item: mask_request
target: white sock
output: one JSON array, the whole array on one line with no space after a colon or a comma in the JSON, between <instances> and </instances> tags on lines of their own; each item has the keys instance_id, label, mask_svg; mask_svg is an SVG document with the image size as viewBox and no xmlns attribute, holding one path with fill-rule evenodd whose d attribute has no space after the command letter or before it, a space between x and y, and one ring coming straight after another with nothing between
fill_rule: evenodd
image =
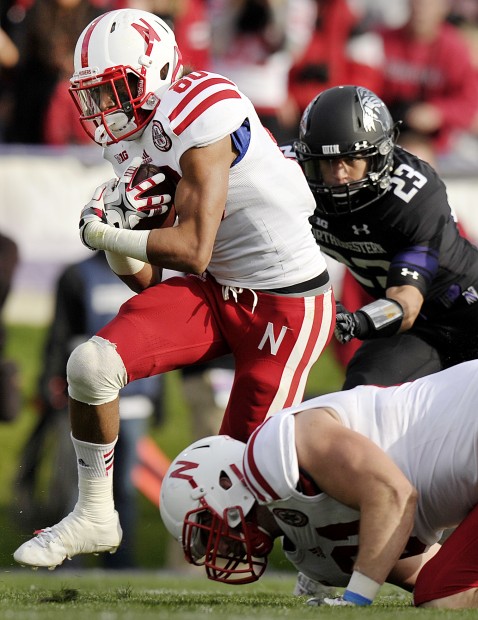
<instances>
[{"instance_id":1,"label":"white sock","mask_svg":"<svg viewBox=\"0 0 478 620\"><path fill-rule=\"evenodd\" d=\"M113 472L114 454L114 448L117 441L117 437L111 444L95 444L79 440L70 435L76 452L79 478L102 478L112 476Z\"/></svg>"},{"instance_id":2,"label":"white sock","mask_svg":"<svg viewBox=\"0 0 478 620\"><path fill-rule=\"evenodd\" d=\"M78 481L79 495L75 510L81 512L83 516L93 521L105 521L114 515L113 480L114 447L117 440L109 444L94 444L79 440L71 436L77 457L78 471Z\"/></svg>"}]
</instances>

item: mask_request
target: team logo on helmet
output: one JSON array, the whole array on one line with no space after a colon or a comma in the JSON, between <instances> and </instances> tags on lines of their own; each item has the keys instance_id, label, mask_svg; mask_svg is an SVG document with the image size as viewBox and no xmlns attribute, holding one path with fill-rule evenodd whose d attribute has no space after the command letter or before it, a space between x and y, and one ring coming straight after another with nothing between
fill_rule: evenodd
<instances>
[{"instance_id":1,"label":"team logo on helmet","mask_svg":"<svg viewBox=\"0 0 478 620\"><path fill-rule=\"evenodd\" d=\"M387 130L378 112L385 107L383 101L370 91L364 88L358 87L357 90L360 105L362 109L364 130L367 132L376 130L375 123L376 121L381 125L383 130Z\"/></svg>"},{"instance_id":2,"label":"team logo on helmet","mask_svg":"<svg viewBox=\"0 0 478 620\"><path fill-rule=\"evenodd\" d=\"M285 509L279 508L275 508L272 512L276 518L282 521L288 525L294 527L304 527L309 521L308 517L303 513L299 511L295 510Z\"/></svg>"},{"instance_id":3,"label":"team logo on helmet","mask_svg":"<svg viewBox=\"0 0 478 620\"><path fill-rule=\"evenodd\" d=\"M153 142L156 148L161 151L165 152L169 151L172 147L172 142L170 138L166 133L160 121L154 120L152 127L152 134Z\"/></svg>"},{"instance_id":4,"label":"team logo on helmet","mask_svg":"<svg viewBox=\"0 0 478 620\"><path fill-rule=\"evenodd\" d=\"M316 98L310 102L304 111L301 118L299 125L299 132L301 136L306 134L307 130L308 118L313 105L315 102L317 98Z\"/></svg>"}]
</instances>

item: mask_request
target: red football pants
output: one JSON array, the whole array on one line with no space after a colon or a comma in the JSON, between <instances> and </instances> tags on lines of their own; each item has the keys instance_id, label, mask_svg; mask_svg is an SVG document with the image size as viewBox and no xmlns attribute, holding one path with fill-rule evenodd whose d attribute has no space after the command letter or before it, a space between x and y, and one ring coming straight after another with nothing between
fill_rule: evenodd
<instances>
[{"instance_id":1,"label":"red football pants","mask_svg":"<svg viewBox=\"0 0 478 620\"><path fill-rule=\"evenodd\" d=\"M220 431L245 442L254 429L268 416L286 407L301 402L310 369L330 341L335 321L335 304L331 290L316 297L292 297L273 295L245 289L234 298L231 291L229 300L224 300L221 286L211 277L186 276L172 278L133 297L122 305L117 316L97 334L115 344L126 368L129 381L177 369L191 364L205 362L232 351L235 361L235 376L231 394Z\"/></svg>"},{"instance_id":2,"label":"red football pants","mask_svg":"<svg viewBox=\"0 0 478 620\"><path fill-rule=\"evenodd\" d=\"M452 532L436 555L425 564L419 573L416 582L414 592L414 604L418 606L423 603L455 594L469 589L478 587L478 506L475 506L460 525Z\"/></svg>"}]
</instances>

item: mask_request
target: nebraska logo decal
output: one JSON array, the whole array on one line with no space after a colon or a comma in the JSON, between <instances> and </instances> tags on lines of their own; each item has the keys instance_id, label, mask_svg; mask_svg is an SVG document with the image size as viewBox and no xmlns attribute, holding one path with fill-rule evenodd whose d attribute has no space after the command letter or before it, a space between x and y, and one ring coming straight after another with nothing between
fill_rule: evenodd
<instances>
[{"instance_id":1,"label":"nebraska logo decal","mask_svg":"<svg viewBox=\"0 0 478 620\"><path fill-rule=\"evenodd\" d=\"M154 120L152 127L152 136L153 142L156 148L161 151L165 152L169 151L172 147L172 142L169 136L165 132L161 122Z\"/></svg>"},{"instance_id":2,"label":"nebraska logo decal","mask_svg":"<svg viewBox=\"0 0 478 620\"><path fill-rule=\"evenodd\" d=\"M193 462L189 461L177 461L176 465L178 465L176 469L170 473L170 477L173 478L183 479L191 482L193 480L193 476L187 472L195 469L198 467L198 463Z\"/></svg>"}]
</instances>

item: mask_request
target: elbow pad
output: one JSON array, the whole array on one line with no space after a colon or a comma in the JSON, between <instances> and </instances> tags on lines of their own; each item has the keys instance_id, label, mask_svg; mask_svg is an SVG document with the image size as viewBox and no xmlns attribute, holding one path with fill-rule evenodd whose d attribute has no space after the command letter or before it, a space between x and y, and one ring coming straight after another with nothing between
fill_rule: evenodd
<instances>
[{"instance_id":1,"label":"elbow pad","mask_svg":"<svg viewBox=\"0 0 478 620\"><path fill-rule=\"evenodd\" d=\"M393 336L398 332L401 326L404 314L402 306L395 300L384 298L375 301L362 307L354 313L357 324L355 337L362 340Z\"/></svg>"}]
</instances>

